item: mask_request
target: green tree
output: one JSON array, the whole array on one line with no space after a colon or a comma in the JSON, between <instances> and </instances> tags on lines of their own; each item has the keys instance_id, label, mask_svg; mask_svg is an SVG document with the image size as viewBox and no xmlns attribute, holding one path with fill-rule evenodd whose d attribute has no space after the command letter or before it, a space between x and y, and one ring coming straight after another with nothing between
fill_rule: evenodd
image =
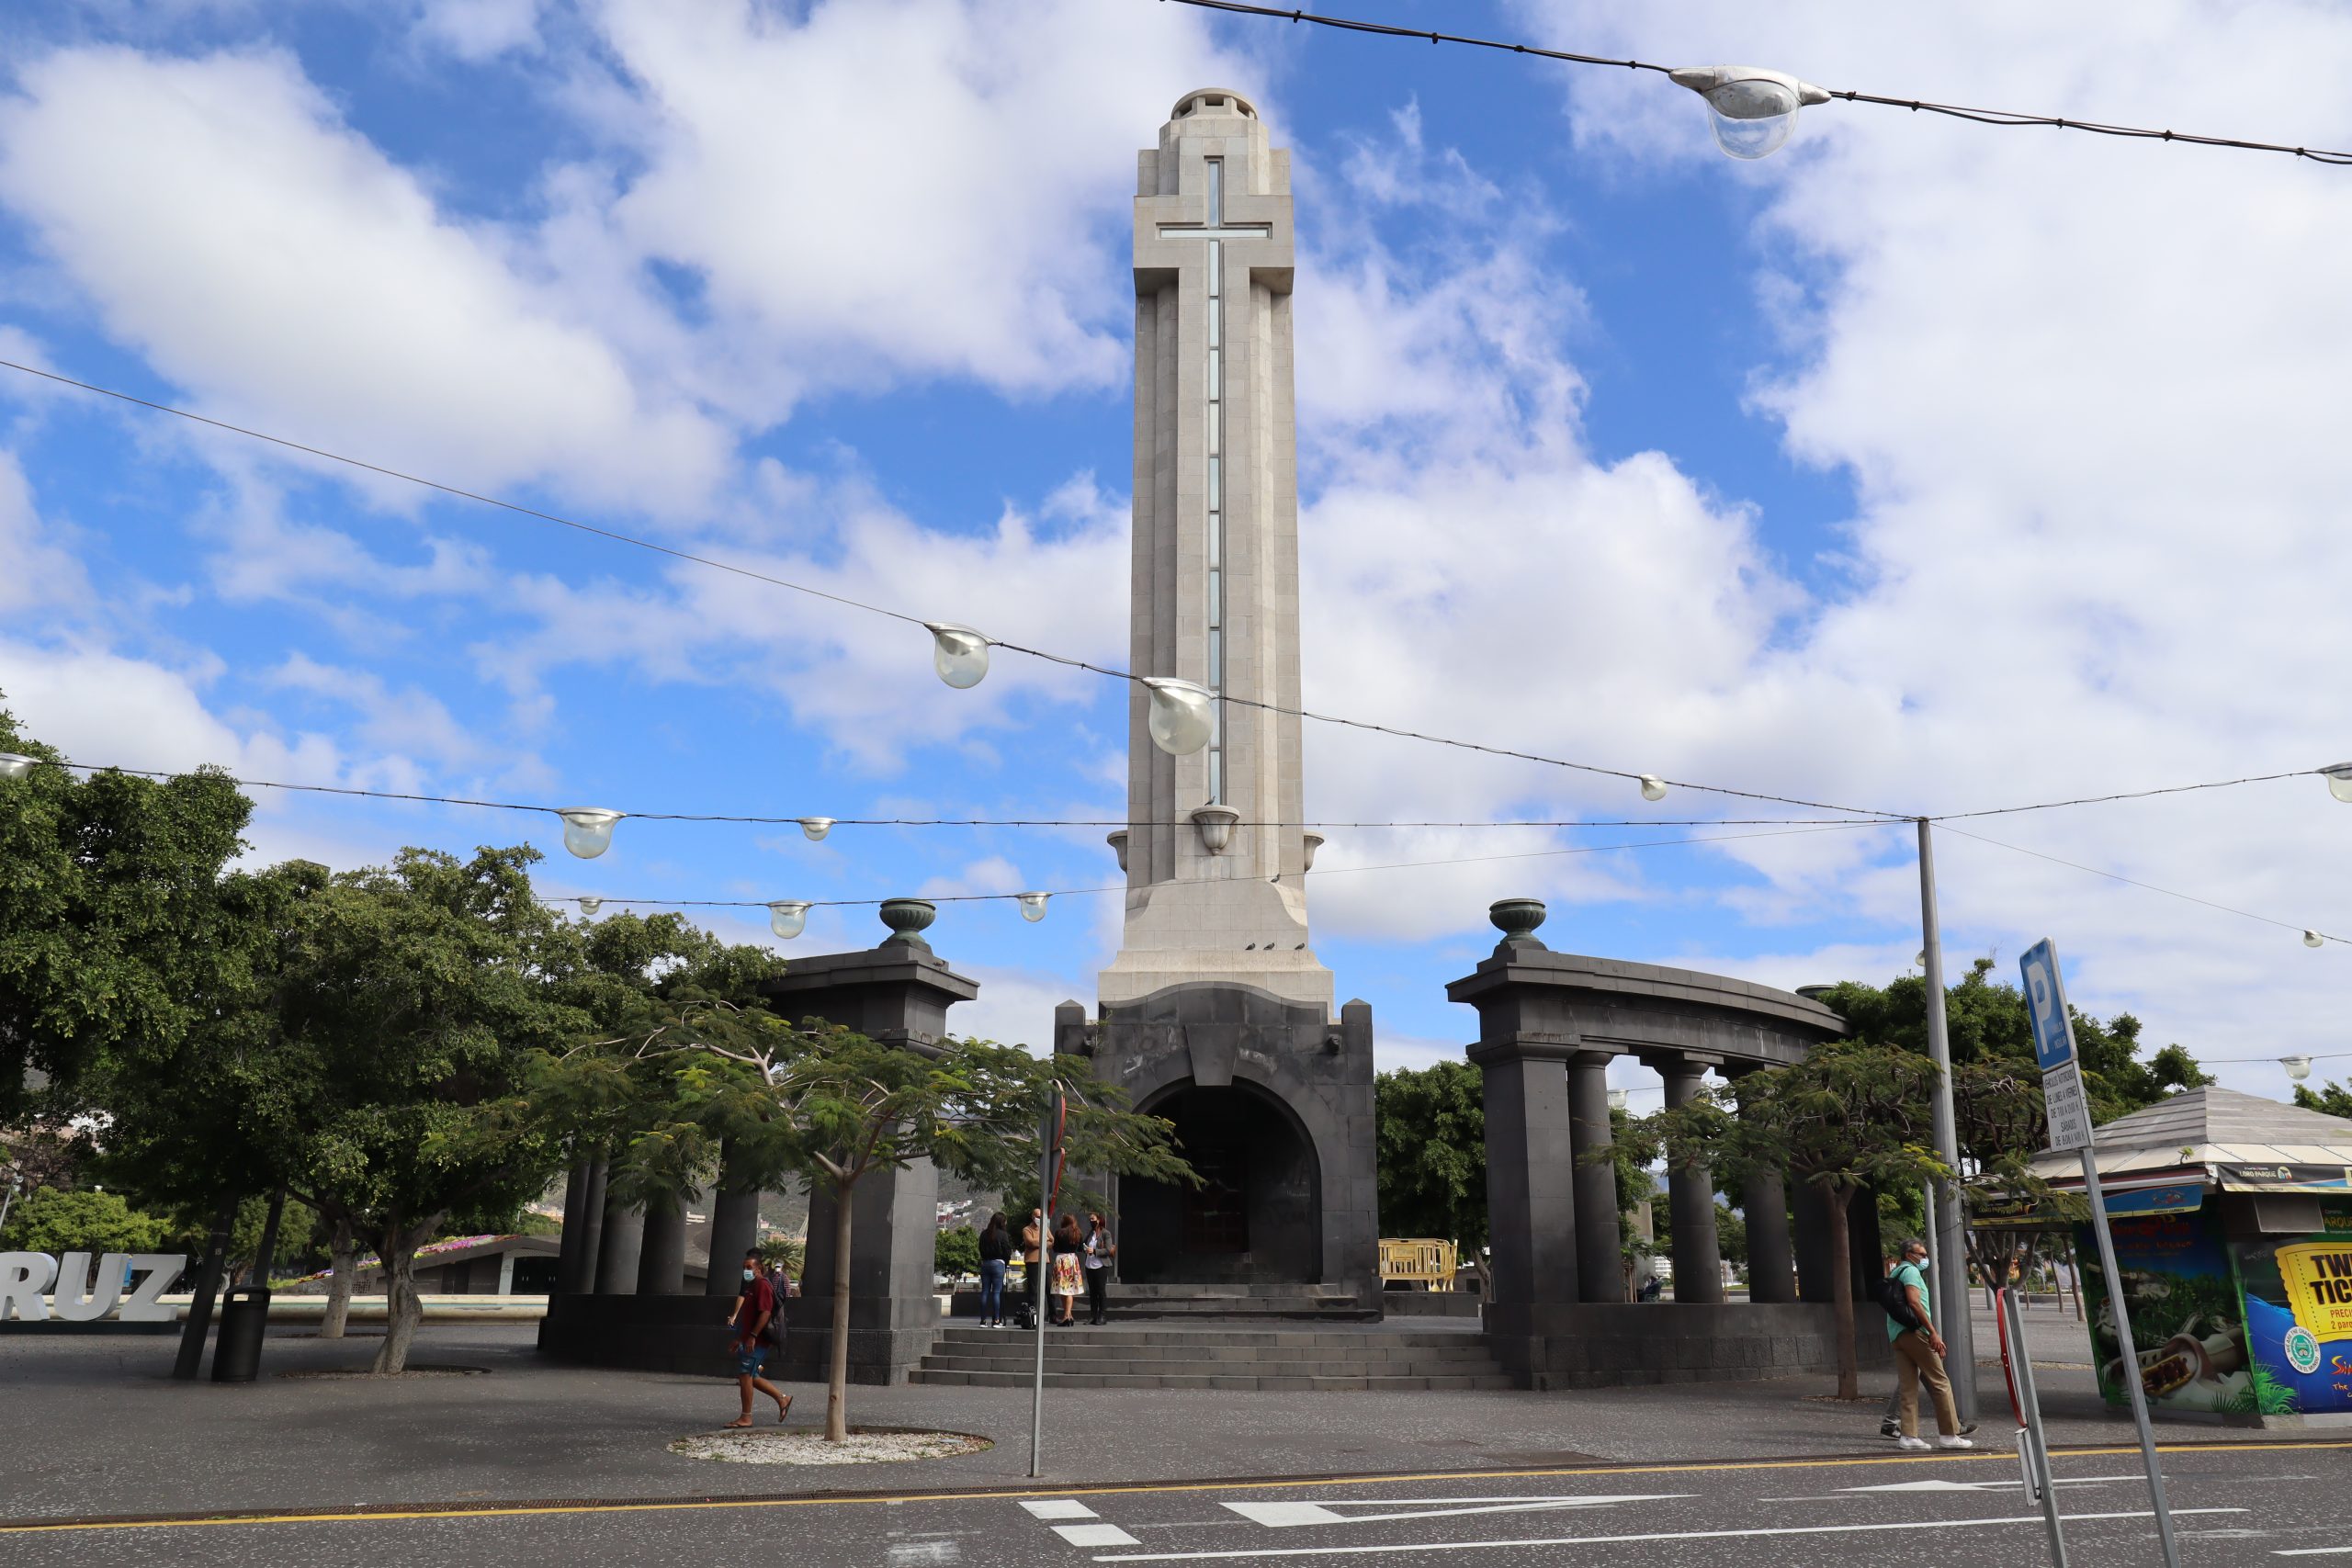
<instances>
[{"instance_id":1,"label":"green tree","mask_svg":"<svg viewBox=\"0 0 2352 1568\"><path fill-rule=\"evenodd\" d=\"M2292 1102L2301 1108L2352 1120L2352 1088L2332 1082L2324 1084L2316 1092L2301 1085L2295 1086Z\"/></svg>"},{"instance_id":2,"label":"green tree","mask_svg":"<svg viewBox=\"0 0 2352 1568\"><path fill-rule=\"evenodd\" d=\"M1479 1069L1466 1062L1441 1061L1422 1069L1396 1069L1378 1074L1374 1083L1377 1186L1380 1224L1384 1235L1445 1238L1474 1257L1488 1239L1482 1078Z\"/></svg>"},{"instance_id":3,"label":"green tree","mask_svg":"<svg viewBox=\"0 0 2352 1568\"><path fill-rule=\"evenodd\" d=\"M781 1267L789 1277L797 1280L804 1269L806 1247L805 1239L777 1231L764 1234L756 1245L763 1266L772 1269Z\"/></svg>"},{"instance_id":4,"label":"green tree","mask_svg":"<svg viewBox=\"0 0 2352 1568\"><path fill-rule=\"evenodd\" d=\"M468 862L440 852L404 850L390 867L342 874L311 894L310 912L289 943L281 981L286 1155L293 1190L330 1224L345 1225L384 1261L389 1327L373 1370L390 1374L404 1368L422 1310L414 1282L414 1252L457 1213L512 1212L541 1190L568 1152L524 1092L546 1053L580 1035L586 1018L554 997L544 961L562 951L555 917L536 899L526 873L537 852L523 847L481 850Z\"/></svg>"},{"instance_id":5,"label":"green tree","mask_svg":"<svg viewBox=\"0 0 2352 1568\"><path fill-rule=\"evenodd\" d=\"M1836 1304L1842 1327L1838 1348L1839 1398L1860 1397L1849 1217L1854 1194L1871 1186L1919 1182L1944 1171L1928 1145L1933 1065L1922 1055L1883 1044L1848 1039L1815 1045L1802 1063L1748 1073L1728 1088L1708 1090L1690 1102L1628 1123L1624 1139L1645 1163L1663 1157L1670 1167L1742 1183L1758 1171L1780 1170L1822 1195L1828 1219Z\"/></svg>"},{"instance_id":6,"label":"green tree","mask_svg":"<svg viewBox=\"0 0 2352 1568\"><path fill-rule=\"evenodd\" d=\"M937 1232L934 1244L934 1271L956 1280L978 1272L980 1262L978 1234L969 1224L944 1228Z\"/></svg>"},{"instance_id":7,"label":"green tree","mask_svg":"<svg viewBox=\"0 0 2352 1568\"><path fill-rule=\"evenodd\" d=\"M166 1220L134 1209L118 1193L96 1190L65 1190L43 1187L24 1194L11 1208L5 1233L0 1233L0 1249L33 1251L59 1256L72 1251L92 1254L155 1252L161 1247L170 1227Z\"/></svg>"},{"instance_id":8,"label":"green tree","mask_svg":"<svg viewBox=\"0 0 2352 1568\"><path fill-rule=\"evenodd\" d=\"M922 1050L883 1043L821 1021L751 1036L723 1009L683 1016L668 1038L648 1048L699 1055L682 1081L689 1102L702 1099L740 1129L735 1135L797 1170L832 1200L834 1274L826 1430L829 1441L847 1437L846 1387L855 1190L865 1177L926 1158L976 1186L1005 1188L1038 1164L1041 1113L1055 1085L1068 1097L1064 1155L1069 1168L1170 1180L1193 1179L1190 1167L1174 1152L1171 1123L1127 1111L1119 1090L1094 1079L1089 1060L1072 1055L1035 1056L1023 1048L951 1038ZM725 1038L696 1022L698 1017L729 1029Z\"/></svg>"},{"instance_id":9,"label":"green tree","mask_svg":"<svg viewBox=\"0 0 2352 1568\"><path fill-rule=\"evenodd\" d=\"M202 979L222 932L219 896L224 866L239 853L251 806L224 773L209 769L158 782L105 771L81 779L62 766L47 765L0 782L0 1126L90 1110L89 1078L120 1047L177 1039L206 1013L212 999ZM0 749L58 762L61 754L22 733L10 715L0 709Z\"/></svg>"}]
</instances>

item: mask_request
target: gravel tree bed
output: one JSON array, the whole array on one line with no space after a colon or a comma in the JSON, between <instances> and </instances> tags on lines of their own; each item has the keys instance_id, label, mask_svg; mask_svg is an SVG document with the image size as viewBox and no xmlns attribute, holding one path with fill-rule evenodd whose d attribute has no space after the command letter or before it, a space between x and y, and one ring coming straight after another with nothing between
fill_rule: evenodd
<instances>
[{"instance_id":1,"label":"gravel tree bed","mask_svg":"<svg viewBox=\"0 0 2352 1568\"><path fill-rule=\"evenodd\" d=\"M690 1458L737 1463L786 1465L835 1465L938 1459L984 1451L993 1446L989 1439L967 1434L923 1430L854 1428L842 1443L828 1443L818 1429L755 1427L710 1431L684 1438L669 1445L670 1451Z\"/></svg>"}]
</instances>

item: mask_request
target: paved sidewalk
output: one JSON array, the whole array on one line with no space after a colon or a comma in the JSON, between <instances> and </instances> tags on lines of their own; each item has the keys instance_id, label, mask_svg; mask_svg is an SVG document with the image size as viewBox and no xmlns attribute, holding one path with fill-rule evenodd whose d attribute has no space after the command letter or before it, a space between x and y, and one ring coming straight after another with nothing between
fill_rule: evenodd
<instances>
[{"instance_id":1,"label":"paved sidewalk","mask_svg":"<svg viewBox=\"0 0 2352 1568\"><path fill-rule=\"evenodd\" d=\"M667 1444L734 1417L735 1392L728 1381L564 1367L539 1359L529 1326L454 1325L421 1330L416 1362L486 1369L486 1376L416 1376L390 1382L284 1377L284 1372L363 1366L376 1342L272 1337L261 1382L242 1387L169 1382L173 1339L0 1336L0 1404L21 1439L0 1483L0 1518L22 1518L564 1498L664 1498L881 1489L920 1491L1026 1483L1030 1407L1027 1391L940 1387L852 1388L854 1424L946 1428L994 1438L991 1451L946 1461L816 1469L726 1464L673 1456ZM1603 1462L1891 1453L1876 1434L1884 1376L1866 1380L1867 1404L1834 1404L1828 1379L1562 1393L1233 1393L1180 1391L1048 1391L1046 1474L1056 1484L1293 1474L1429 1472ZM2059 1443L2131 1443L2131 1425L2098 1407L2075 1325L2061 1335L2053 1314L2038 1342L2038 1359L2076 1361L2042 1373L2046 1408ZM1983 1371L1986 1438L2005 1445L2007 1431L1997 1371ZM821 1422L823 1389L790 1384L796 1425ZM2262 1437L2245 1428L2180 1425L2165 1435L2198 1442Z\"/></svg>"}]
</instances>

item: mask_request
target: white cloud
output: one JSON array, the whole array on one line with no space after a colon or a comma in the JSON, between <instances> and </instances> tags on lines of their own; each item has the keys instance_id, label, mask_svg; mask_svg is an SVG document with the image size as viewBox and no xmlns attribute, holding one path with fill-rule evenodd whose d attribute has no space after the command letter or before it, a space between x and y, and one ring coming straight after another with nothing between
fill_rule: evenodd
<instances>
[{"instance_id":1,"label":"white cloud","mask_svg":"<svg viewBox=\"0 0 2352 1568\"><path fill-rule=\"evenodd\" d=\"M417 27L420 37L469 62L480 63L508 52L530 48L537 42L538 0L425 0L419 13Z\"/></svg>"},{"instance_id":2,"label":"white cloud","mask_svg":"<svg viewBox=\"0 0 2352 1568\"><path fill-rule=\"evenodd\" d=\"M514 264L508 236L444 216L426 186L347 127L288 55L266 51L170 60L108 47L54 52L21 69L17 95L0 101L0 192L91 301L110 334L138 349L209 413L478 488L545 479L564 489L665 512L693 505L719 478L729 437L675 395L645 390L593 328L555 316ZM415 492L382 480L377 493L405 506Z\"/></svg>"},{"instance_id":3,"label":"white cloud","mask_svg":"<svg viewBox=\"0 0 2352 1568\"><path fill-rule=\"evenodd\" d=\"M1101 694L1102 678L998 649L986 680L972 690L952 691L930 674L932 638L925 630L745 579L689 568L655 589L528 577L512 584L513 604L536 620L537 629L520 639L489 639L476 652L486 673L526 694L553 667L628 662L657 680L728 681L772 694L797 724L819 730L854 765L876 772L897 767L910 745L972 741L988 730L1021 727L1031 702L1088 702ZM1125 641L1125 503L1081 475L1053 491L1037 518L1009 505L988 532L949 534L922 527L854 484L830 492L840 521L828 559L729 547L732 562L854 600L975 626L989 635L1097 660L1117 662ZM971 758L984 772L993 761L982 750Z\"/></svg>"},{"instance_id":4,"label":"white cloud","mask_svg":"<svg viewBox=\"0 0 2352 1568\"><path fill-rule=\"evenodd\" d=\"M1157 122L1148 111L1205 82L1256 79L1249 62L1212 48L1203 21L1171 7L1099 5L1095 0L837 0L790 12L738 3L702 6L609 0L600 15L633 95L610 129L645 162L615 207L614 226L628 250L692 270L719 326L707 346L735 391L777 411L808 385L872 385L897 374L956 376L1012 392L1114 384L1125 362L1129 297L1120 284L1135 164L1124 150L1147 143Z\"/></svg>"},{"instance_id":5,"label":"white cloud","mask_svg":"<svg viewBox=\"0 0 2352 1568\"><path fill-rule=\"evenodd\" d=\"M0 451L0 615L27 611L71 612L83 606L91 593L85 571L73 553L51 541L52 527L40 517L19 460L14 452Z\"/></svg>"}]
</instances>

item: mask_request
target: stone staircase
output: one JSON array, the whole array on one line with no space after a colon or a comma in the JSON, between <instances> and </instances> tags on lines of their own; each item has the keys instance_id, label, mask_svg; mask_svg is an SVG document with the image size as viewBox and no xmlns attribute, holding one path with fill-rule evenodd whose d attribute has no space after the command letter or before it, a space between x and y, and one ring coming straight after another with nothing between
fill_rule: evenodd
<instances>
[{"instance_id":1,"label":"stone staircase","mask_svg":"<svg viewBox=\"0 0 2352 1568\"><path fill-rule=\"evenodd\" d=\"M1378 1314L1363 1310L1352 1292L1312 1284L1147 1284L1120 1281L1112 1285L1106 1313L1112 1320L1213 1318L1303 1319L1338 1322L1372 1320Z\"/></svg>"},{"instance_id":2,"label":"stone staircase","mask_svg":"<svg viewBox=\"0 0 2352 1568\"><path fill-rule=\"evenodd\" d=\"M1514 1385L1492 1359L1479 1333L1463 1329L1398 1329L1378 1325L1342 1328L1204 1325L1046 1328L1045 1382L1057 1388L1147 1388L1283 1392L1507 1389ZM943 1328L933 1349L909 1376L916 1383L989 1387L1029 1387L1035 1372L1035 1334L956 1324Z\"/></svg>"}]
</instances>

